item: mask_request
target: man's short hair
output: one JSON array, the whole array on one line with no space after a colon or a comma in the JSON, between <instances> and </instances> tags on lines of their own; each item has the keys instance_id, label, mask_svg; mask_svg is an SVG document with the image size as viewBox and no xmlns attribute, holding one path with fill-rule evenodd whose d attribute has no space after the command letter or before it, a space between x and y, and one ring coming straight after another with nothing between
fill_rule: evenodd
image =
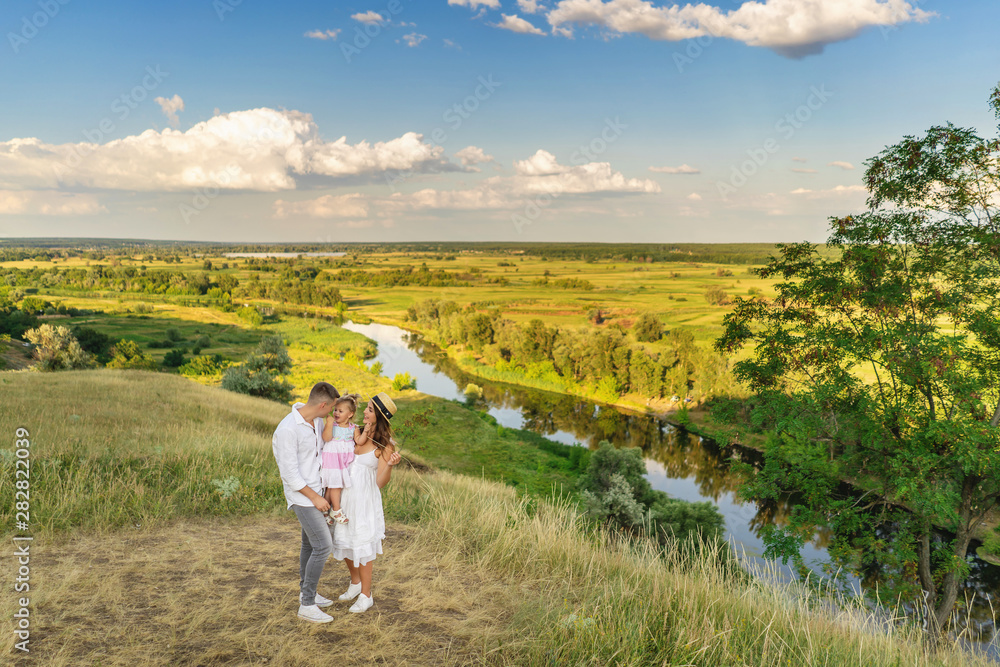
<instances>
[{"instance_id":1,"label":"man's short hair","mask_svg":"<svg viewBox=\"0 0 1000 667\"><path fill-rule=\"evenodd\" d=\"M311 403L332 402L339 398L340 394L334 386L327 382L317 382L312 388L309 395L308 402Z\"/></svg>"}]
</instances>

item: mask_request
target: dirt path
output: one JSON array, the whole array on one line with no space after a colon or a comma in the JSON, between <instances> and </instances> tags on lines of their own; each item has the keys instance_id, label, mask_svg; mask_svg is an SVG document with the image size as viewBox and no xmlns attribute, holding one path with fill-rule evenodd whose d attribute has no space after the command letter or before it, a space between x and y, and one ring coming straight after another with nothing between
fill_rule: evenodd
<instances>
[{"instance_id":1,"label":"dirt path","mask_svg":"<svg viewBox=\"0 0 1000 667\"><path fill-rule=\"evenodd\" d=\"M350 603L337 603L328 610L336 620L323 626L297 620L299 528L290 512L287 516L191 521L160 529L35 543L32 555L33 576L32 589L33 620L30 657L16 664L60 665L149 665L192 666L229 665L438 665L495 663L506 632L509 599L505 588L462 564L441 559L413 527L390 525L384 545L385 554L375 562L374 607L362 615L347 612ZM348 583L345 566L330 561L318 590L334 599Z\"/></svg>"}]
</instances>

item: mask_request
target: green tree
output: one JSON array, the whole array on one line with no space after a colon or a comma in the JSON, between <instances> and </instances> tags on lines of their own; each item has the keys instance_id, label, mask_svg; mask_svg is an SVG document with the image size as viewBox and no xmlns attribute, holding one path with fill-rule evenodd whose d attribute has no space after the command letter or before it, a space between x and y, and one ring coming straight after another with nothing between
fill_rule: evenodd
<instances>
[{"instance_id":1,"label":"green tree","mask_svg":"<svg viewBox=\"0 0 1000 667\"><path fill-rule=\"evenodd\" d=\"M112 349L112 359L108 363L106 367L116 369L143 370L149 370L154 371L159 369L157 362L151 357L142 352L139 346L135 341L122 339Z\"/></svg>"},{"instance_id":2,"label":"green tree","mask_svg":"<svg viewBox=\"0 0 1000 667\"><path fill-rule=\"evenodd\" d=\"M223 389L285 403L291 402L293 386L282 377L291 371L292 362L280 337L271 336L263 339L253 353L240 365L231 367L225 370L221 384Z\"/></svg>"},{"instance_id":3,"label":"green tree","mask_svg":"<svg viewBox=\"0 0 1000 667\"><path fill-rule=\"evenodd\" d=\"M617 449L607 441L602 441L597 450L592 452L587 468L578 483L588 515L600 521L605 525L635 535L650 537L662 543L672 538L687 540L699 534L708 539L713 539L720 535L724 525L723 517L713 505L707 502L693 503L669 497L666 493L653 489L645 477L646 467L640 448L627 448Z\"/></svg>"},{"instance_id":4,"label":"green tree","mask_svg":"<svg viewBox=\"0 0 1000 667\"><path fill-rule=\"evenodd\" d=\"M656 316L650 313L644 313L638 320L633 329L636 339L641 342L658 342L663 335L663 324Z\"/></svg>"},{"instance_id":5,"label":"green tree","mask_svg":"<svg viewBox=\"0 0 1000 667\"><path fill-rule=\"evenodd\" d=\"M71 332L77 340L84 351L94 356L98 364L106 364L111 358L110 350L113 344L113 339L106 334L100 332L95 329L87 327L74 327Z\"/></svg>"},{"instance_id":6,"label":"green tree","mask_svg":"<svg viewBox=\"0 0 1000 667\"><path fill-rule=\"evenodd\" d=\"M88 368L96 365L92 357L82 349L79 343L68 328L64 326L54 327L48 324L44 324L39 327L25 332L25 338L36 346L33 351L33 355L38 363L34 368L40 371L47 372Z\"/></svg>"},{"instance_id":7,"label":"green tree","mask_svg":"<svg viewBox=\"0 0 1000 667\"><path fill-rule=\"evenodd\" d=\"M168 368L178 368L185 364L184 352L181 350L171 350L164 355L163 361L163 365Z\"/></svg>"},{"instance_id":8,"label":"green tree","mask_svg":"<svg viewBox=\"0 0 1000 667\"><path fill-rule=\"evenodd\" d=\"M950 125L931 128L924 137L908 137L865 163L869 211L833 220L826 260L811 243L785 245L758 274L777 279L775 300L739 299L716 346L729 352L752 345L752 356L735 364L735 374L761 396L759 415L770 414L777 433L766 449L764 468L746 488L750 496L768 500L790 490L802 494L788 526L771 528L764 536L770 554L794 558L816 525L829 524L835 531L830 553L860 568L879 567L896 572L895 583L879 592L928 605L928 630L936 641L952 612L968 568L966 557L973 532L1000 500L1000 260L1000 143ZM933 526L948 528L955 538L935 539ZM842 481L856 480L857 492L844 493ZM1000 86L991 101L1000 118Z\"/></svg>"}]
</instances>

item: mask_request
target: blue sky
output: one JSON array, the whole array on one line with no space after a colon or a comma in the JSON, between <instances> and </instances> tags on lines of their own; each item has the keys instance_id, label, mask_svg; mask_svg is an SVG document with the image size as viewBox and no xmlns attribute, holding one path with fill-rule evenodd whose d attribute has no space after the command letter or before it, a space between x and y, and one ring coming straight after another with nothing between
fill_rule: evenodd
<instances>
[{"instance_id":1,"label":"blue sky","mask_svg":"<svg viewBox=\"0 0 1000 667\"><path fill-rule=\"evenodd\" d=\"M1000 79L1000 49L993 33L1000 14L997 2L905 2L901 0L783 0L691 6L640 0L413 0L262 3L251 0L186 0L162 4L37 0L8 2L0 10L0 83L8 99L0 110L0 236L90 236L247 241L461 240L695 242L824 240L828 217L864 209L863 162L889 144L948 120L995 137L997 121L986 106L989 92Z\"/></svg>"}]
</instances>

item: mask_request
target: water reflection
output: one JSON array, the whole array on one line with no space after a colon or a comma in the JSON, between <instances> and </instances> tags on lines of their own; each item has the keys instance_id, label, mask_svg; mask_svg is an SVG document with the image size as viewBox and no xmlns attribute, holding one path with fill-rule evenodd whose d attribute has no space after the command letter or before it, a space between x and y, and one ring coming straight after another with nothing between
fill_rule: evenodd
<instances>
[{"instance_id":1,"label":"water reflection","mask_svg":"<svg viewBox=\"0 0 1000 667\"><path fill-rule=\"evenodd\" d=\"M759 452L736 446L721 447L658 418L592 402L578 397L487 381L464 372L436 346L397 327L378 324L359 325L348 321L343 327L365 335L379 343L378 356L369 363L382 362L385 376L406 372L417 378L417 387L422 392L456 400L467 400L463 389L471 383L482 388L482 396L473 400L476 408L486 410L505 426L530 430L565 444L578 444L593 448L604 439L619 447L640 447L646 457L647 477L653 487L678 498L695 502L708 500L718 506L726 521L727 536L750 558L763 562L762 529L768 525L786 525L795 503L793 496L760 505L743 501L738 495L740 480L729 468L733 459L756 465L760 460ZM971 574L960 597L973 600L960 624L978 643L993 639L995 618L989 600L1000 588L1000 569L972 555L969 559ZM833 533L824 528L801 551L806 566L819 573L838 569L826 550ZM860 586L871 589L899 574L885 568L869 567L859 577L840 575L841 585L848 590ZM948 539L948 535L940 534L937 539Z\"/></svg>"}]
</instances>

